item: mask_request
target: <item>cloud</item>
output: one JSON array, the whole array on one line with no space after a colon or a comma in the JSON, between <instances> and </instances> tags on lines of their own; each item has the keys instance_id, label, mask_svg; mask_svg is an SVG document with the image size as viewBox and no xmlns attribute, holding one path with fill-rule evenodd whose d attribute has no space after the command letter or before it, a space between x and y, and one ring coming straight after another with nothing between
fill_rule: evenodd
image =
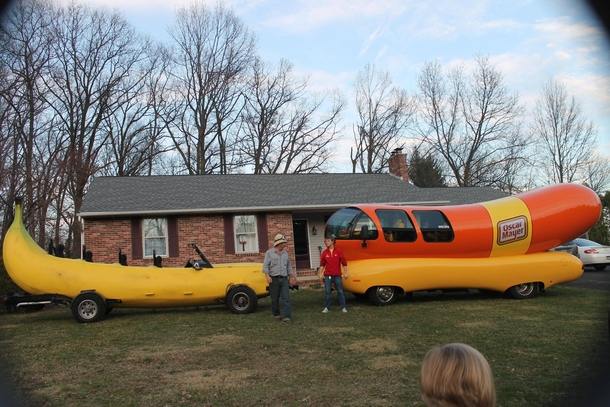
<instances>
[{"instance_id":1,"label":"cloud","mask_svg":"<svg viewBox=\"0 0 610 407\"><path fill-rule=\"evenodd\" d=\"M356 71L346 71L335 74L322 70L318 70L303 72L305 71L295 70L295 75L298 77L308 77L308 89L314 92L322 93L332 89L337 89L342 92L347 93L351 91L352 84L356 75Z\"/></svg>"},{"instance_id":2,"label":"cloud","mask_svg":"<svg viewBox=\"0 0 610 407\"><path fill-rule=\"evenodd\" d=\"M173 12L175 8L191 4L192 0L87 0L85 1L81 0L82 3L92 7L104 6L111 9L115 8L130 12L138 11L144 13L154 10L155 13L162 10ZM57 3L61 5L65 5L69 4L71 0L57 0ZM203 1L210 6L216 4L213 0Z\"/></svg>"},{"instance_id":3,"label":"cloud","mask_svg":"<svg viewBox=\"0 0 610 407\"><path fill-rule=\"evenodd\" d=\"M482 23L481 26L483 29L500 30L512 30L521 28L525 27L523 23L510 19L498 19L494 20L491 20L487 22Z\"/></svg>"},{"instance_id":4,"label":"cloud","mask_svg":"<svg viewBox=\"0 0 610 407\"><path fill-rule=\"evenodd\" d=\"M362 46L360 51L359 56L362 56L368 50L371 45L380 35L382 31L382 27L378 27L364 42Z\"/></svg>"},{"instance_id":5,"label":"cloud","mask_svg":"<svg viewBox=\"0 0 610 407\"><path fill-rule=\"evenodd\" d=\"M273 1L268 8L272 16L264 21L265 26L275 27L289 32L306 31L325 25L356 20L369 20L390 15L400 15L410 8L409 1L397 0L379 0L375 1L361 0L294 0L289 2L290 7L282 6Z\"/></svg>"},{"instance_id":6,"label":"cloud","mask_svg":"<svg viewBox=\"0 0 610 407\"><path fill-rule=\"evenodd\" d=\"M561 18L543 20L536 24L534 24L534 30L556 41L575 40L596 41L600 40L604 35L603 31L599 28L590 24L572 23L570 17L559 17Z\"/></svg>"},{"instance_id":7,"label":"cloud","mask_svg":"<svg viewBox=\"0 0 610 407\"><path fill-rule=\"evenodd\" d=\"M610 77L603 75L598 75L591 73L585 73L580 75L566 74L559 74L554 78L564 84L570 93L574 95L583 105L585 111L595 112L597 116L606 116L610 115Z\"/></svg>"}]
</instances>

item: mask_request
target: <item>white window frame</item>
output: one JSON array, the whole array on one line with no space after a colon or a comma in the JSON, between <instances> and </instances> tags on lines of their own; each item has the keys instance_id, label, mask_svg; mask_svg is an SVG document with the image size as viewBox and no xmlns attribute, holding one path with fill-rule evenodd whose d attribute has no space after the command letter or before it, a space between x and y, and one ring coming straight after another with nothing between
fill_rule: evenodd
<instances>
[{"instance_id":1,"label":"white window frame","mask_svg":"<svg viewBox=\"0 0 610 407\"><path fill-rule=\"evenodd\" d=\"M258 231L257 216L255 215L244 214L240 215L235 215L233 219L233 228L235 247L235 254L258 253L259 249L258 240ZM248 224L250 226L250 230L244 230L244 226L246 229Z\"/></svg>"},{"instance_id":2,"label":"white window frame","mask_svg":"<svg viewBox=\"0 0 610 407\"><path fill-rule=\"evenodd\" d=\"M144 218L142 221L142 235L143 257L146 258L153 258L153 249L156 250L155 254L163 258L169 257L169 246L168 223L166 218ZM158 227L151 229L147 227L149 222L157 222L161 225L161 229L162 234L148 235L147 237L147 232L159 231ZM162 245L154 246L150 248L150 253L147 253L147 243L154 239L163 241ZM159 248L164 249L164 252L160 252Z\"/></svg>"}]
</instances>

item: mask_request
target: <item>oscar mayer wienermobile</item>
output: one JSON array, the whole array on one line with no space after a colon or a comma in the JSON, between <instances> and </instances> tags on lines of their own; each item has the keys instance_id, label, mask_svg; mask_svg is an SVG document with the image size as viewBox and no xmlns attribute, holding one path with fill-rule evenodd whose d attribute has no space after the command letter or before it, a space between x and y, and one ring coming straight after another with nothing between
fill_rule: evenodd
<instances>
[{"instance_id":1,"label":"oscar mayer wienermobile","mask_svg":"<svg viewBox=\"0 0 610 407\"><path fill-rule=\"evenodd\" d=\"M66 303L70 305L73 316L79 322L97 322L114 308L160 308L198 306L224 303L232 313L249 313L255 310L258 299L269 295L266 278L262 272L262 263L242 263L211 265L199 250L202 260L194 263L192 267L170 268L123 266L118 263L114 264L93 263L78 259L68 259L51 256L31 238L23 223L21 199L16 199L15 218L4 239L3 250L4 265L11 279L28 294L4 297L4 301L10 306L26 305L35 306L47 303Z\"/></svg>"},{"instance_id":2,"label":"oscar mayer wienermobile","mask_svg":"<svg viewBox=\"0 0 610 407\"><path fill-rule=\"evenodd\" d=\"M528 298L554 285L574 280L582 276L583 266L579 259L567 253L547 251L552 248L586 233L598 220L601 214L601 202L596 193L588 188L575 184L559 184L537 189L513 196L477 204L432 207L365 205L344 208L333 214L326 224L325 236L334 235L348 260L349 278L343 282L343 289L358 296L365 296L376 305L391 305L400 294L426 290L480 289L504 292L517 299Z\"/></svg>"}]
</instances>

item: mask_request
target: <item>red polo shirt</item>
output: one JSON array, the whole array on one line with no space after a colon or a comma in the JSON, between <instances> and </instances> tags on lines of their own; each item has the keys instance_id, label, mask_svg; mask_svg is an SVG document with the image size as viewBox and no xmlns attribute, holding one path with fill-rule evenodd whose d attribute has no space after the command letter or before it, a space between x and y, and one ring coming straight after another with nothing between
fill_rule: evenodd
<instances>
[{"instance_id":1,"label":"red polo shirt","mask_svg":"<svg viewBox=\"0 0 610 407\"><path fill-rule=\"evenodd\" d=\"M320 264L321 267L325 267L324 275L331 276L341 276L341 269L340 265L347 266L347 262L345 257L341 249L335 246L332 253L328 248L323 251L321 255Z\"/></svg>"}]
</instances>

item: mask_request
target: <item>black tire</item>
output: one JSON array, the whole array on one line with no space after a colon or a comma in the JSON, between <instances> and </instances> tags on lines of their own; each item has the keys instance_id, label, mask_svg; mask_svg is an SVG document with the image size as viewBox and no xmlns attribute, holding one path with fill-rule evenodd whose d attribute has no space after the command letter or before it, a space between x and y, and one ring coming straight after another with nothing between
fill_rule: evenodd
<instances>
[{"instance_id":1,"label":"black tire","mask_svg":"<svg viewBox=\"0 0 610 407\"><path fill-rule=\"evenodd\" d=\"M226 300L226 306L233 314L245 314L254 312L257 306L258 298L255 292L251 288L244 286L238 286L231 289L227 295Z\"/></svg>"},{"instance_id":2,"label":"black tire","mask_svg":"<svg viewBox=\"0 0 610 407\"><path fill-rule=\"evenodd\" d=\"M395 303L398 297L398 293L396 287L390 286L378 286L370 288L367 292L367 295L371 303L377 306L382 306L391 305Z\"/></svg>"},{"instance_id":3,"label":"black tire","mask_svg":"<svg viewBox=\"0 0 610 407\"><path fill-rule=\"evenodd\" d=\"M103 319L106 314L106 303L102 297L95 293L88 292L80 294L72 301L71 308L72 314L76 321L80 323L86 323L97 322Z\"/></svg>"},{"instance_id":4,"label":"black tire","mask_svg":"<svg viewBox=\"0 0 610 407\"><path fill-rule=\"evenodd\" d=\"M526 299L534 297L538 291L538 283L530 282L531 283L526 283L514 286L508 289L507 293L511 298L516 299Z\"/></svg>"},{"instance_id":5,"label":"black tire","mask_svg":"<svg viewBox=\"0 0 610 407\"><path fill-rule=\"evenodd\" d=\"M592 266L596 269L595 270L601 271L605 269L606 267L606 265L604 264L596 264Z\"/></svg>"}]
</instances>

